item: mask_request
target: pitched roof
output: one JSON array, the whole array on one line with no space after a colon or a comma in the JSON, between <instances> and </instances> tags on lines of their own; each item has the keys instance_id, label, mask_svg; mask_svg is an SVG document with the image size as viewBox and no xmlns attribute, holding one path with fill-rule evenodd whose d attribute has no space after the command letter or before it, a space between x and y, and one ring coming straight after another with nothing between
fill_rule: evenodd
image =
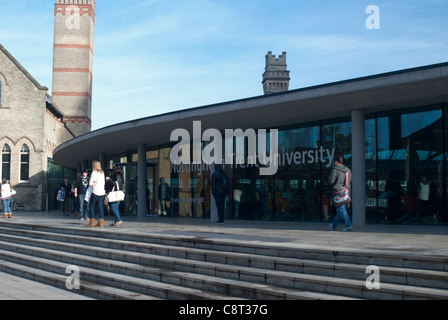
<instances>
[{"instance_id":1,"label":"pitched roof","mask_svg":"<svg viewBox=\"0 0 448 320\"><path fill-rule=\"evenodd\" d=\"M0 44L0 51L4 53L10 60L13 64L15 64L20 71L40 90L44 90L48 91L49 90L46 86L42 86L19 62L1 45L3 44Z\"/></svg>"}]
</instances>

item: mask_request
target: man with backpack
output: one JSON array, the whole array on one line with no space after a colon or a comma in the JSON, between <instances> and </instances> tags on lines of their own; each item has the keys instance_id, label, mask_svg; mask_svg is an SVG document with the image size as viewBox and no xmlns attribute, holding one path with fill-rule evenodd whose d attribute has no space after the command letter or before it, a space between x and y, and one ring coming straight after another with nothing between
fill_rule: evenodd
<instances>
[{"instance_id":1,"label":"man with backpack","mask_svg":"<svg viewBox=\"0 0 448 320\"><path fill-rule=\"evenodd\" d=\"M229 180L227 174L223 170L222 165L215 164L214 168L215 172L212 175L212 193L214 197L218 212L218 219L217 223L221 224L224 223L225 197L229 193L230 187Z\"/></svg>"}]
</instances>

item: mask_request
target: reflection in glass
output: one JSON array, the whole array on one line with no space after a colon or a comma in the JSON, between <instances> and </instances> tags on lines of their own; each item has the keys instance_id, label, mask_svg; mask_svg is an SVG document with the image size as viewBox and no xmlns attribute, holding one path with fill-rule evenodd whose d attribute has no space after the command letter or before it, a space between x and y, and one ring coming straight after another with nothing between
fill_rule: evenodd
<instances>
[{"instance_id":1,"label":"reflection in glass","mask_svg":"<svg viewBox=\"0 0 448 320\"><path fill-rule=\"evenodd\" d=\"M442 187L441 177L444 175L442 162L443 158L442 115L441 108L411 113L392 112L380 114L377 120L378 146L378 220L383 223L428 224L440 224L442 219L441 210L442 197L440 192Z\"/></svg>"},{"instance_id":2,"label":"reflection in glass","mask_svg":"<svg viewBox=\"0 0 448 320\"><path fill-rule=\"evenodd\" d=\"M405 224L446 224L446 179L445 169L448 165L448 159L444 153L448 146L448 135L442 135L448 124L439 106L366 114L365 129L366 221L370 223ZM278 135L279 155L276 159L279 171L273 176L260 176L259 164L248 164L249 152L247 138L243 141L226 140L223 146L225 151L233 144L233 155L222 154L233 157L233 165L226 164L225 169L230 179L232 190L226 199L225 210L225 219L293 221L331 221L333 217L331 202L331 190L328 179L336 151L344 154L344 164L352 169L352 128L350 117L279 129ZM181 217L210 218L212 201L210 186L211 171L209 167L177 169L170 164L170 147L165 147L149 152L149 158L158 159L158 165L146 175L155 181L163 177L170 186L170 199L167 203L168 216ZM130 214L136 214L136 195L132 189L133 181L137 174L135 165L126 166L127 209ZM159 196L153 195L149 205L151 213L159 211ZM243 155L244 163L236 162L236 154ZM151 192L158 192L156 187Z\"/></svg>"}]
</instances>

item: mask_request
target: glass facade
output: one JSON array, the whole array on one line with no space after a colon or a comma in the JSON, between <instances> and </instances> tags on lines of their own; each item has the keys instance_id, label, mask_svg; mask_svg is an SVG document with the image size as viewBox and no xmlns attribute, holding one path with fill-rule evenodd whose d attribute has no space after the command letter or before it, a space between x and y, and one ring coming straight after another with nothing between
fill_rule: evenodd
<instances>
[{"instance_id":1,"label":"glass facade","mask_svg":"<svg viewBox=\"0 0 448 320\"><path fill-rule=\"evenodd\" d=\"M447 225L447 193L446 186L448 178L446 173L448 144L447 129L448 125L447 112L448 104L365 114L366 217L367 223ZM246 164L225 165L225 170L230 178L232 190L226 200L225 219L326 222L332 220L333 210L330 202L331 188L327 182L336 152L344 154L345 165L351 168L352 133L351 118L343 118L283 128L278 128L279 147L278 170L274 176L260 176L258 165L247 164L248 155L247 144L243 147L232 141L225 141L224 147L233 142L235 149L245 147ZM171 165L169 145L147 151L147 189L146 214L179 217L211 218L211 171L208 165ZM124 155L113 156L108 161L111 170L115 164L120 164L125 174L125 191L127 196L121 212L136 216L137 208L137 151ZM167 192L170 196L161 196Z\"/></svg>"},{"instance_id":2,"label":"glass facade","mask_svg":"<svg viewBox=\"0 0 448 320\"><path fill-rule=\"evenodd\" d=\"M386 223L405 223L446 224L446 211L445 180L446 174L445 167L446 149L444 145L443 110L442 106L436 106L398 112L378 113L370 124L376 128L376 148L369 154L370 158L367 162L372 173L369 180L369 209L367 221Z\"/></svg>"},{"instance_id":3,"label":"glass facade","mask_svg":"<svg viewBox=\"0 0 448 320\"><path fill-rule=\"evenodd\" d=\"M68 176L69 178L69 182L72 183L76 179L77 175L76 170L63 167L55 163L52 159L48 158L47 163L47 191L46 193L48 201L48 209L51 210L61 209L61 203L57 199L57 194L61 184L63 183L65 177ZM74 210L74 203L73 199L70 199L69 206L69 210Z\"/></svg>"}]
</instances>

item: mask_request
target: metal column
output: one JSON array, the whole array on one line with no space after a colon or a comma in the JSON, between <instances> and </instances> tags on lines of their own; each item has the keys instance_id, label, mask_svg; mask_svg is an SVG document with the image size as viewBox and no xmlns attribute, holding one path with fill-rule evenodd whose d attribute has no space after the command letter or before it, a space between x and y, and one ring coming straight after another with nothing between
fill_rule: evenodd
<instances>
[{"instance_id":1,"label":"metal column","mask_svg":"<svg viewBox=\"0 0 448 320\"><path fill-rule=\"evenodd\" d=\"M366 205L365 207L366 189L365 164L365 115L364 110L352 110L352 172L353 176L352 185L352 202L353 224L355 226L364 226L366 223Z\"/></svg>"},{"instance_id":2,"label":"metal column","mask_svg":"<svg viewBox=\"0 0 448 320\"><path fill-rule=\"evenodd\" d=\"M138 193L137 198L138 196L137 209L137 217L145 217L146 211L146 183L147 179L146 174L146 144L139 144L138 147Z\"/></svg>"}]
</instances>

